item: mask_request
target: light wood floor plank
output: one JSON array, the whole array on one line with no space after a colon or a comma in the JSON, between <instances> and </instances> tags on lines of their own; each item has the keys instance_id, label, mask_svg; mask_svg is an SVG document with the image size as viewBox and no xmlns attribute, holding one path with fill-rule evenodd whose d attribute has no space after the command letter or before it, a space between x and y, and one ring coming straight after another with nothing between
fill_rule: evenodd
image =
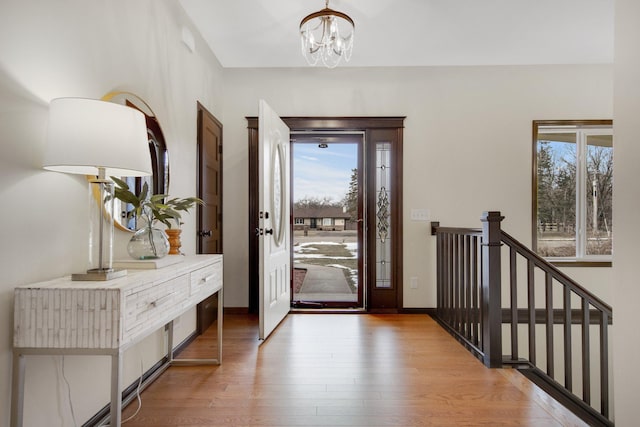
<instances>
[{"instance_id":1,"label":"light wood floor plank","mask_svg":"<svg viewBox=\"0 0 640 427\"><path fill-rule=\"evenodd\" d=\"M376 315L330 314L322 315L290 314L267 341L260 346L257 335L257 316L229 315L225 317L223 365L211 367L171 367L142 394L143 406L138 415L125 425L135 427L332 426L585 426L580 420L515 371L486 368L427 315ZM183 351L182 358L209 356L217 346L214 326ZM123 411L126 419L137 408L135 402Z\"/></svg>"}]
</instances>

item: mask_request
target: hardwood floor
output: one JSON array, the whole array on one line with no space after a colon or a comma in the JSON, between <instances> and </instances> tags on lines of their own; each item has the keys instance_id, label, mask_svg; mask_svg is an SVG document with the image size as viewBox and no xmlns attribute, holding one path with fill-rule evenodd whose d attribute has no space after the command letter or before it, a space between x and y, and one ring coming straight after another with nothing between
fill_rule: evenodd
<instances>
[{"instance_id":1,"label":"hardwood floor","mask_svg":"<svg viewBox=\"0 0 640 427\"><path fill-rule=\"evenodd\" d=\"M172 367L142 393L142 410L125 426L187 426L192 427L235 426L565 426L584 426L582 422L515 371L486 368L427 315L305 314L290 314L269 339L259 346L256 316L225 315L223 364L215 367ZM215 341L215 325L180 355L193 358L205 351L211 354ZM135 401L124 411L123 420L132 414L137 406Z\"/></svg>"}]
</instances>

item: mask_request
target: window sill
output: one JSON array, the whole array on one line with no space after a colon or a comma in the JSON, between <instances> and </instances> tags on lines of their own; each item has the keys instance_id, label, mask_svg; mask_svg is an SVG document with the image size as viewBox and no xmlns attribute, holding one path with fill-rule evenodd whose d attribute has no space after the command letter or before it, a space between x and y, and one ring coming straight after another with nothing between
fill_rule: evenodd
<instances>
[{"instance_id":1,"label":"window sill","mask_svg":"<svg viewBox=\"0 0 640 427\"><path fill-rule=\"evenodd\" d=\"M612 267L612 260L585 260L557 259L545 258L546 261L557 267Z\"/></svg>"}]
</instances>

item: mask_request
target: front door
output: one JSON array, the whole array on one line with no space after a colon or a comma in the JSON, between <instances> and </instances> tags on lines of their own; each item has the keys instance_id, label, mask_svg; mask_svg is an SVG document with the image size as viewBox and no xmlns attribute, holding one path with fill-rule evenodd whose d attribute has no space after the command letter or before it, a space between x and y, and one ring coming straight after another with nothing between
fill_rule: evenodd
<instances>
[{"instance_id":1,"label":"front door","mask_svg":"<svg viewBox=\"0 0 640 427\"><path fill-rule=\"evenodd\" d=\"M265 101L261 100L259 106L259 164L260 174L259 197L259 226L257 232L259 236L260 277L259 296L259 338L264 341L288 313L290 309L290 269L290 196L289 183L290 167L289 128L269 106Z\"/></svg>"},{"instance_id":2,"label":"front door","mask_svg":"<svg viewBox=\"0 0 640 427\"><path fill-rule=\"evenodd\" d=\"M366 194L363 216L358 218L364 220L364 243L369 249L365 255L362 280L363 301L368 311L397 311L403 307L402 250L403 246L402 201L402 167L403 117L284 117L283 121L294 132L364 132L362 170L363 168L362 190ZM250 231L259 228L258 215L258 191L260 179L258 163L259 150L258 143L259 125L257 117L248 117L249 167L249 219ZM259 312L259 292L261 267L258 247L260 238L251 232L249 239L249 262L247 267L249 279L249 312ZM315 221L318 228L323 224L319 221Z\"/></svg>"}]
</instances>

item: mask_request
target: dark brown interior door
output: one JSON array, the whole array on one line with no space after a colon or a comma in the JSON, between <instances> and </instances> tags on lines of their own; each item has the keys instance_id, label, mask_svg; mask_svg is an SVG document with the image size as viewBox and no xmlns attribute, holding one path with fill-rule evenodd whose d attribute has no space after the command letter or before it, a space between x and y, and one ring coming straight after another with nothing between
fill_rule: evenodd
<instances>
[{"instance_id":1,"label":"dark brown interior door","mask_svg":"<svg viewBox=\"0 0 640 427\"><path fill-rule=\"evenodd\" d=\"M222 124L198 102L198 196L204 201L204 205L198 207L198 229L197 252L203 254L222 254Z\"/></svg>"},{"instance_id":2,"label":"dark brown interior door","mask_svg":"<svg viewBox=\"0 0 640 427\"><path fill-rule=\"evenodd\" d=\"M197 181L198 185L197 196L203 200L204 204L198 207L198 223L197 254L221 254L223 249L222 244L222 124L198 102L198 141L198 176ZM218 292L197 305L197 333L201 334L211 326L217 317L217 305Z\"/></svg>"}]
</instances>

